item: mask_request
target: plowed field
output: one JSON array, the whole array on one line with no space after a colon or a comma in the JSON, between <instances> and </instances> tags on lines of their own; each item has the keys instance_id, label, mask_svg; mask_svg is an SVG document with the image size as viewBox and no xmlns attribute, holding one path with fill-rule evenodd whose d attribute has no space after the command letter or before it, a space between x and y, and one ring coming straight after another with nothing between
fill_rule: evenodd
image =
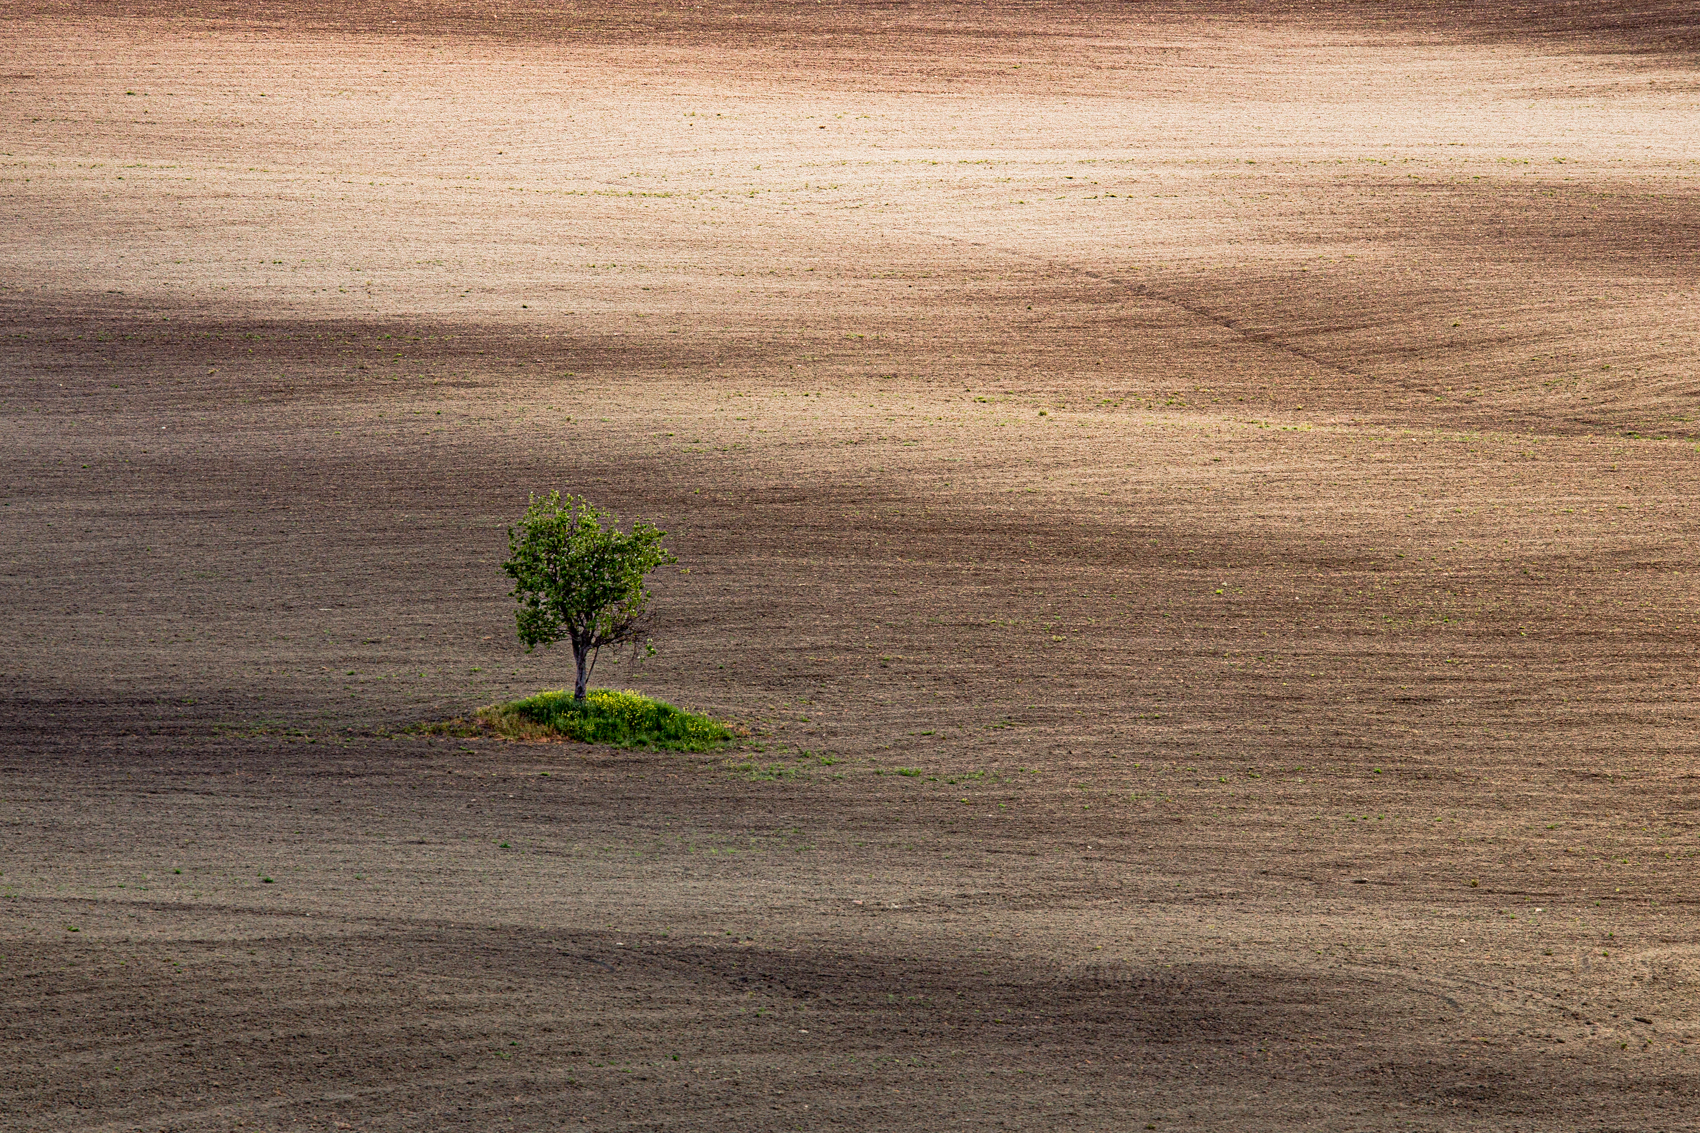
<instances>
[{"instance_id":1,"label":"plowed field","mask_svg":"<svg viewBox=\"0 0 1700 1133\"><path fill-rule=\"evenodd\" d=\"M17 4L0 21L0 584L0 1114L7 1129L806 1129L1627 1130L1693 1128L1700 1099L1700 573L1700 68L1700 20L1683 4L370 4ZM570 680L570 656L520 651L499 561L528 493L557 487L664 526L681 563L657 576L659 656L596 675L739 723L737 748L701 757L422 733L416 727Z\"/></svg>"}]
</instances>

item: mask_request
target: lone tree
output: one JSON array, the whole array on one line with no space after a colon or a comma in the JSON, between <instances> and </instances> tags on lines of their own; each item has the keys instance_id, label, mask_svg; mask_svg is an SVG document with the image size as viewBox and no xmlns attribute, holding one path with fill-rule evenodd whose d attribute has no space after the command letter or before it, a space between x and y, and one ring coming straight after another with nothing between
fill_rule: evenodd
<instances>
[{"instance_id":1,"label":"lone tree","mask_svg":"<svg viewBox=\"0 0 1700 1133\"><path fill-rule=\"evenodd\" d=\"M629 533L619 532L613 512L600 510L586 499L554 492L544 499L533 494L517 526L508 528L510 556L502 568L515 582L517 634L528 652L564 639L571 641L576 667L575 701L584 701L591 673L601 648L637 643L648 627L650 596L644 577L658 566L678 561L660 542L666 533L644 522L634 523Z\"/></svg>"}]
</instances>

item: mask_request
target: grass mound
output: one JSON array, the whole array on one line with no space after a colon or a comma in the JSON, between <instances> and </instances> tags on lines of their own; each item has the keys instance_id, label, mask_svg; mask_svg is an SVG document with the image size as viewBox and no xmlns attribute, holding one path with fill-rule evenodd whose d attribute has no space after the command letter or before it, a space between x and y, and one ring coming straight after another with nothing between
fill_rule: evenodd
<instances>
[{"instance_id":1,"label":"grass mound","mask_svg":"<svg viewBox=\"0 0 1700 1133\"><path fill-rule=\"evenodd\" d=\"M522 700L479 709L477 717L482 724L509 738L538 740L564 738L623 747L698 752L715 750L735 737L732 729L719 721L631 691L591 689L581 704L566 690L544 691Z\"/></svg>"}]
</instances>

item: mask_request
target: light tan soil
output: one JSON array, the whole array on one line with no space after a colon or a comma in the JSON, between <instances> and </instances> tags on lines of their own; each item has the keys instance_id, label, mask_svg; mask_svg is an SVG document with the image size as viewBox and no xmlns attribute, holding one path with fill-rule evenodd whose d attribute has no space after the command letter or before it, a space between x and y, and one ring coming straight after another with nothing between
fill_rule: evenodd
<instances>
[{"instance_id":1,"label":"light tan soil","mask_svg":"<svg viewBox=\"0 0 1700 1133\"><path fill-rule=\"evenodd\" d=\"M1700 1082L1696 498L1700 485L1700 98L1696 22L1683 5L755 5L415 6L18 6L0 22L0 515L7 623L0 681L0 1112L8 1129L1692 1129ZM750 728L738 751L686 757L400 733L569 679L567 657L519 652L499 561L528 491L560 487L667 527L682 568L657 577L660 656L598 673Z\"/></svg>"}]
</instances>

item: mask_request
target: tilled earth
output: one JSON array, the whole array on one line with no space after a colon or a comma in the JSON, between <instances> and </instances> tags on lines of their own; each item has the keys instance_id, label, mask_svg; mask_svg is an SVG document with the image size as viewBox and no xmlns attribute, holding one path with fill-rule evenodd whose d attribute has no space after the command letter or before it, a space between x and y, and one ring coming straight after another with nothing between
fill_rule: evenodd
<instances>
[{"instance_id":1,"label":"tilled earth","mask_svg":"<svg viewBox=\"0 0 1700 1133\"><path fill-rule=\"evenodd\" d=\"M0 1112L8 1129L1686 1129L1700 1100L1696 498L1699 489L1700 25L1684 5L1499 5L483 5L23 5L0 21L1 570L9 616L0 676ZM573 490L665 527L681 562L657 577L659 656L597 674L739 723L735 749L695 756L511 743L418 727L569 679L566 657L519 651L499 561L528 491Z\"/></svg>"}]
</instances>

